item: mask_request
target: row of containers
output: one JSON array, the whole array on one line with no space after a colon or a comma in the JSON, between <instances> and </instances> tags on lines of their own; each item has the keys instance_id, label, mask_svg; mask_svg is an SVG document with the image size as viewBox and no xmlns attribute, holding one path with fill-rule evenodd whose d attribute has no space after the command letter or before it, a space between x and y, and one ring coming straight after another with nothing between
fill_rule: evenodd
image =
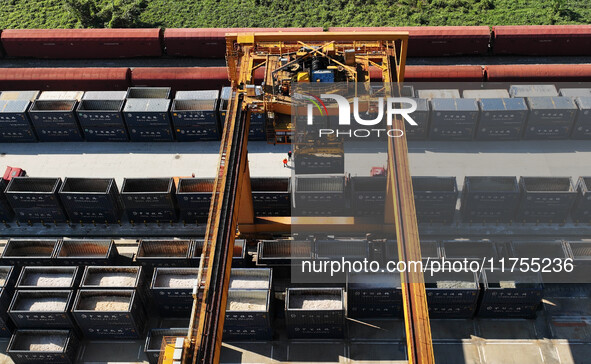
<instances>
[{"instance_id":1,"label":"row of containers","mask_svg":"<svg viewBox=\"0 0 591 364\"><path fill-rule=\"evenodd\" d=\"M171 100L171 89L166 87L131 87L126 91L5 91L0 94L0 142L67 142L71 141L110 142L129 141L144 142L167 141L196 141L219 140L225 123L226 111L231 89L226 87L220 90L188 91L178 91ZM266 140L265 119L263 113L252 113L249 140Z\"/></svg>"},{"instance_id":2,"label":"row of containers","mask_svg":"<svg viewBox=\"0 0 591 364\"><path fill-rule=\"evenodd\" d=\"M591 88L563 88L559 90L553 85L512 85L507 89L497 89L463 90L460 98L460 89L419 90L415 91L417 110L411 114L419 126L415 127L406 127L407 139L412 140L487 140L552 139L591 139Z\"/></svg>"},{"instance_id":3,"label":"row of containers","mask_svg":"<svg viewBox=\"0 0 591 364\"><path fill-rule=\"evenodd\" d=\"M44 222L48 223L73 222L118 223L124 214L131 223L183 221L187 223L204 222L208 216L214 180L205 178L126 178L120 192L113 178L67 178L63 181L59 178L16 177L11 179L0 196L0 217L5 221L17 220L24 223ZM461 197L460 213L463 222L546 222L563 223L571 216L574 222L591 222L591 177L580 177L576 184L569 177L496 177L466 176ZM280 177L251 178L254 213L258 216L383 216L386 196L387 178L383 176L365 177L347 177L343 175L301 175L294 178ZM417 176L412 179L418 222L449 223L455 220L459 194L456 177L439 177Z\"/></svg>"},{"instance_id":4,"label":"row of containers","mask_svg":"<svg viewBox=\"0 0 591 364\"><path fill-rule=\"evenodd\" d=\"M5 91L0 94L0 142L69 141L186 141L219 140L224 126L231 89L195 91L177 91L174 100L170 99L172 89L165 87L131 87L126 91ZM418 126L406 128L408 140L494 140L591 138L591 88L563 88L559 90L553 85L511 85L509 89L463 90L461 98L459 89L413 90L409 96L416 96L417 110L412 115ZM248 140L275 140L273 125L268 125L266 113L252 111ZM261 89L257 86L254 94L261 94Z\"/></svg>"}]
</instances>

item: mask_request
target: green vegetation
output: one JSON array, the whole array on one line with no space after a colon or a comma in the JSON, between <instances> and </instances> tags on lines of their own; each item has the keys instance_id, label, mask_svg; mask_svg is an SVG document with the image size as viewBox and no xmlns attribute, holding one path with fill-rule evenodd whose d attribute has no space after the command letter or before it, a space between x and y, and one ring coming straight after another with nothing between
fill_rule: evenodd
<instances>
[{"instance_id":1,"label":"green vegetation","mask_svg":"<svg viewBox=\"0 0 591 364\"><path fill-rule=\"evenodd\" d=\"M439 25L579 24L591 22L591 1L587 0L0 0L0 28L57 28L90 27L242 27L367 26Z\"/></svg>"}]
</instances>

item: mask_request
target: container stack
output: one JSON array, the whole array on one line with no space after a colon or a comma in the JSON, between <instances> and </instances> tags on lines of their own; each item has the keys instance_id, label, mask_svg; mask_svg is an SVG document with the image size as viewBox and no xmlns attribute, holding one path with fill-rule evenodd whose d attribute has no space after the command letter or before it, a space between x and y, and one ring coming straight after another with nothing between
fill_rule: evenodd
<instances>
[{"instance_id":1,"label":"container stack","mask_svg":"<svg viewBox=\"0 0 591 364\"><path fill-rule=\"evenodd\" d=\"M295 339L301 338L306 339L316 338L318 339L343 338L345 333L346 326L345 319L345 311L344 290L341 288L288 288L286 292L285 313L286 326L288 337Z\"/></svg>"},{"instance_id":2,"label":"container stack","mask_svg":"<svg viewBox=\"0 0 591 364\"><path fill-rule=\"evenodd\" d=\"M484 270L481 275L481 282L484 286L478 311L479 317L500 318L520 317L527 318L535 317L536 311L540 304L543 296L543 286L541 282L541 277L536 273L508 272Z\"/></svg>"},{"instance_id":3,"label":"container stack","mask_svg":"<svg viewBox=\"0 0 591 364\"><path fill-rule=\"evenodd\" d=\"M534 222L565 222L577 197L577 192L574 188L570 177L521 177L520 184L522 195L520 205L517 215L517 221Z\"/></svg>"},{"instance_id":4,"label":"container stack","mask_svg":"<svg viewBox=\"0 0 591 364\"><path fill-rule=\"evenodd\" d=\"M219 90L208 90L206 91L178 91L172 104L171 111L173 126L177 141L185 141L219 140L221 135L221 127L218 114Z\"/></svg>"},{"instance_id":5,"label":"container stack","mask_svg":"<svg viewBox=\"0 0 591 364\"><path fill-rule=\"evenodd\" d=\"M462 193L461 210L464 222L508 222L513 221L520 201L520 192L516 177L465 177Z\"/></svg>"},{"instance_id":6,"label":"container stack","mask_svg":"<svg viewBox=\"0 0 591 364\"><path fill-rule=\"evenodd\" d=\"M77 109L78 119L85 138L88 141L98 142L105 141L111 142L120 141L128 141L129 138L122 113L126 92L122 91L90 91L85 93Z\"/></svg>"},{"instance_id":7,"label":"container stack","mask_svg":"<svg viewBox=\"0 0 591 364\"><path fill-rule=\"evenodd\" d=\"M239 268L231 270L223 336L224 340L271 340L273 336L272 322L273 320L273 301L272 278L272 269L258 268L254 269L246 268Z\"/></svg>"},{"instance_id":8,"label":"container stack","mask_svg":"<svg viewBox=\"0 0 591 364\"><path fill-rule=\"evenodd\" d=\"M445 98L434 98L430 100L432 113L430 121L431 127L430 136L432 140L472 140L475 134L479 109L475 99Z\"/></svg>"},{"instance_id":9,"label":"container stack","mask_svg":"<svg viewBox=\"0 0 591 364\"><path fill-rule=\"evenodd\" d=\"M143 304L144 291L142 271L141 267L129 267L109 266L111 267L87 266L81 280L80 289L76 296L72 311L74 317L83 335L89 339L136 339L142 337L147 319L147 315Z\"/></svg>"},{"instance_id":10,"label":"container stack","mask_svg":"<svg viewBox=\"0 0 591 364\"><path fill-rule=\"evenodd\" d=\"M260 177L258 178L251 178L251 185L254 213L258 216L291 216L291 199L290 178L276 177Z\"/></svg>"},{"instance_id":11,"label":"container stack","mask_svg":"<svg viewBox=\"0 0 591 364\"><path fill-rule=\"evenodd\" d=\"M207 178L180 178L177 188L177 202L179 207L180 217L182 221L189 223L207 221L215 180Z\"/></svg>"},{"instance_id":12,"label":"container stack","mask_svg":"<svg viewBox=\"0 0 591 364\"><path fill-rule=\"evenodd\" d=\"M294 202L296 215L307 216L337 216L342 215L344 207L346 209L345 186L345 177L337 175L310 175L306 176L295 176Z\"/></svg>"},{"instance_id":13,"label":"container stack","mask_svg":"<svg viewBox=\"0 0 591 364\"><path fill-rule=\"evenodd\" d=\"M455 214L458 195L457 183L455 177L413 177L412 182L417 216L418 222L432 222L451 223Z\"/></svg>"},{"instance_id":14,"label":"container stack","mask_svg":"<svg viewBox=\"0 0 591 364\"><path fill-rule=\"evenodd\" d=\"M169 98L170 92L170 88L160 87L130 87L127 93L125 105L123 110L124 118L130 134L131 141L153 142L156 141L173 141L173 136L169 113L168 113L171 102Z\"/></svg>"},{"instance_id":15,"label":"container stack","mask_svg":"<svg viewBox=\"0 0 591 364\"><path fill-rule=\"evenodd\" d=\"M156 221L165 222L172 221L176 221L177 217L176 201L174 195L174 183L173 178L125 178L121 192L121 196L128 219L133 222Z\"/></svg>"},{"instance_id":16,"label":"container stack","mask_svg":"<svg viewBox=\"0 0 591 364\"><path fill-rule=\"evenodd\" d=\"M0 142L35 142L37 139L28 116L27 111L30 106L31 102L30 100L0 100Z\"/></svg>"},{"instance_id":17,"label":"container stack","mask_svg":"<svg viewBox=\"0 0 591 364\"><path fill-rule=\"evenodd\" d=\"M479 288L478 279L476 274L472 272L436 272L426 271L424 275L429 313L429 318L450 318L454 319L471 318L476 311L480 289Z\"/></svg>"},{"instance_id":18,"label":"container stack","mask_svg":"<svg viewBox=\"0 0 591 364\"><path fill-rule=\"evenodd\" d=\"M371 177L351 177L351 208L354 216L373 216L378 217L384 215L385 209L386 190L387 178L380 176L375 176Z\"/></svg>"},{"instance_id":19,"label":"container stack","mask_svg":"<svg viewBox=\"0 0 591 364\"><path fill-rule=\"evenodd\" d=\"M576 189L577 193L577 198L574 205L572 212L572 217L575 222L591 222L591 177L580 177L577 183Z\"/></svg>"},{"instance_id":20,"label":"container stack","mask_svg":"<svg viewBox=\"0 0 591 364\"><path fill-rule=\"evenodd\" d=\"M61 186L59 190L59 196L70 221L79 222L115 223L120 220L122 213L122 207L120 201L119 192L114 178L66 178Z\"/></svg>"},{"instance_id":21,"label":"container stack","mask_svg":"<svg viewBox=\"0 0 591 364\"><path fill-rule=\"evenodd\" d=\"M5 191L6 196L16 216L16 219L21 222L65 222L67 218L63 210L58 193L62 182L60 178L44 178L16 177L11 179Z\"/></svg>"},{"instance_id":22,"label":"container stack","mask_svg":"<svg viewBox=\"0 0 591 364\"><path fill-rule=\"evenodd\" d=\"M402 290L400 274L396 273L349 273L347 279L347 316L353 318L400 318L402 315Z\"/></svg>"}]
</instances>

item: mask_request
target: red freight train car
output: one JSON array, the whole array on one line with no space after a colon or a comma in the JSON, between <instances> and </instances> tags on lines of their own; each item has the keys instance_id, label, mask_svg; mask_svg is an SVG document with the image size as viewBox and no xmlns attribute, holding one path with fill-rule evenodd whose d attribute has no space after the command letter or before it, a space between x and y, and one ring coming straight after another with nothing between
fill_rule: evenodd
<instances>
[{"instance_id":1,"label":"red freight train car","mask_svg":"<svg viewBox=\"0 0 591 364\"><path fill-rule=\"evenodd\" d=\"M322 32L324 28L315 27L311 28L175 28L165 29L164 34L164 44L166 49L166 53L171 56L181 56L203 58L224 58L226 48L225 37L225 33L278 31L283 32Z\"/></svg>"},{"instance_id":2,"label":"red freight train car","mask_svg":"<svg viewBox=\"0 0 591 364\"><path fill-rule=\"evenodd\" d=\"M460 55L485 55L488 51L490 39L490 29L486 26L450 26L448 27L360 27L355 28L347 27L331 27L328 31L378 31L382 30L393 31L409 31L409 36L408 57L422 57Z\"/></svg>"},{"instance_id":3,"label":"red freight train car","mask_svg":"<svg viewBox=\"0 0 591 364\"><path fill-rule=\"evenodd\" d=\"M140 57L158 57L162 55L161 38L162 29L8 29L1 32L1 42L7 55L13 57L51 58L59 59L82 58L117 58Z\"/></svg>"},{"instance_id":4,"label":"red freight train car","mask_svg":"<svg viewBox=\"0 0 591 364\"><path fill-rule=\"evenodd\" d=\"M591 25L559 25L555 26L493 26L493 41L492 46L494 55L502 55L506 54L521 55L572 56L581 55L591 55Z\"/></svg>"},{"instance_id":5,"label":"red freight train car","mask_svg":"<svg viewBox=\"0 0 591 364\"><path fill-rule=\"evenodd\" d=\"M466 65L444 66L427 66L418 65L414 66L406 66L404 82L480 82L484 81L484 74L483 67L478 65Z\"/></svg>"},{"instance_id":6,"label":"red freight train car","mask_svg":"<svg viewBox=\"0 0 591 364\"><path fill-rule=\"evenodd\" d=\"M86 90L126 90L130 85L130 72L129 68L0 68L0 89L5 90Z\"/></svg>"},{"instance_id":7,"label":"red freight train car","mask_svg":"<svg viewBox=\"0 0 591 364\"><path fill-rule=\"evenodd\" d=\"M173 67L169 68L153 67L138 67L131 70L131 82L133 86L166 87L171 87L173 91L184 90L217 89L230 84L226 67Z\"/></svg>"},{"instance_id":8,"label":"red freight train car","mask_svg":"<svg viewBox=\"0 0 591 364\"><path fill-rule=\"evenodd\" d=\"M487 80L493 82L516 81L524 82L535 81L545 82L546 81L563 81L568 82L587 81L591 81L591 64L546 64L542 65L493 65L485 66L485 71Z\"/></svg>"}]
</instances>

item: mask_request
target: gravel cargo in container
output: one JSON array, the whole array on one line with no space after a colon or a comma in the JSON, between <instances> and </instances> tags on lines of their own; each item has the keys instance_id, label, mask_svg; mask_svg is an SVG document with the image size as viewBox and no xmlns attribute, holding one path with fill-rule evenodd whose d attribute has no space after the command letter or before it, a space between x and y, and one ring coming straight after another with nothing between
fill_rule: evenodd
<instances>
[{"instance_id":1,"label":"gravel cargo in container","mask_svg":"<svg viewBox=\"0 0 591 364\"><path fill-rule=\"evenodd\" d=\"M271 340L273 335L272 326L272 304L270 290L229 290L226 309L223 332L223 336L224 340Z\"/></svg>"},{"instance_id":2,"label":"gravel cargo in container","mask_svg":"<svg viewBox=\"0 0 591 364\"><path fill-rule=\"evenodd\" d=\"M343 338L346 325L345 311L344 290L341 288L288 288L286 292L285 311L285 318L288 337L293 338L321 338L325 339L336 338Z\"/></svg>"},{"instance_id":3,"label":"gravel cargo in container","mask_svg":"<svg viewBox=\"0 0 591 364\"><path fill-rule=\"evenodd\" d=\"M8 311L11 319L19 329L76 329L70 314L73 298L73 290L17 290Z\"/></svg>"},{"instance_id":4,"label":"gravel cargo in container","mask_svg":"<svg viewBox=\"0 0 591 364\"><path fill-rule=\"evenodd\" d=\"M155 267L149 289L150 300L161 316L170 316L177 317L190 316L191 309L193 305L193 299L192 292L198 276L199 268L167 268Z\"/></svg>"},{"instance_id":5,"label":"gravel cargo in container","mask_svg":"<svg viewBox=\"0 0 591 364\"><path fill-rule=\"evenodd\" d=\"M73 289L77 288L79 281L79 271L78 267L74 266L38 267L40 266L24 266L22 269L15 286L17 289L24 290L40 289L45 290L56 289L60 290Z\"/></svg>"},{"instance_id":6,"label":"gravel cargo in container","mask_svg":"<svg viewBox=\"0 0 591 364\"><path fill-rule=\"evenodd\" d=\"M80 283L80 289L125 289L137 289L143 292L144 277L142 273L142 267L132 266L86 266Z\"/></svg>"}]
</instances>

